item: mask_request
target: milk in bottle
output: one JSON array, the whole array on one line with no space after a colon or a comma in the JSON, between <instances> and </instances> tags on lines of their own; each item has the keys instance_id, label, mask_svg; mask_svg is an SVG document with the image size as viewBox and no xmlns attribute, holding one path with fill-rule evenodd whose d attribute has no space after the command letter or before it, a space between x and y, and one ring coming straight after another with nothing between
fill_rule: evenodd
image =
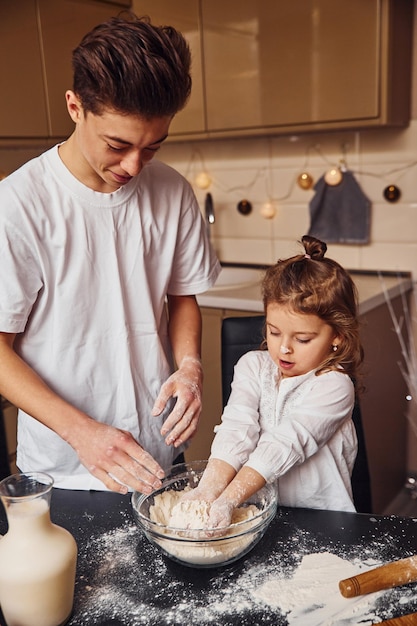
<instances>
[{"instance_id":1,"label":"milk in bottle","mask_svg":"<svg viewBox=\"0 0 417 626\"><path fill-rule=\"evenodd\" d=\"M68 620L72 610L76 568L77 548L75 540L67 530L50 522L50 500L53 482L53 478L44 473L35 472L12 475L0 482L0 497L5 508L8 522L8 531L0 540L0 604L7 626L60 626Z\"/></svg>"}]
</instances>

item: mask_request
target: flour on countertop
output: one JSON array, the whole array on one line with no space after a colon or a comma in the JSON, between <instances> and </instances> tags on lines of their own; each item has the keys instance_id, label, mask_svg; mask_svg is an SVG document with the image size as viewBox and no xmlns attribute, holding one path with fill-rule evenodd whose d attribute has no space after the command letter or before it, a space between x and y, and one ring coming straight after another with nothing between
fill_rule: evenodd
<instances>
[{"instance_id":1,"label":"flour on countertop","mask_svg":"<svg viewBox=\"0 0 417 626\"><path fill-rule=\"evenodd\" d=\"M301 624L308 611L308 626L330 626L336 624L343 624L366 623L373 624L362 620L378 619L369 612L379 594L374 594L351 599L344 598L340 593L338 586L340 580L354 576L362 569L350 562L328 552L308 554L304 556L293 577L289 579L271 578L264 583L254 591L254 598L280 609L286 616L289 624ZM348 621L354 613L354 622ZM374 566L380 565L376 562Z\"/></svg>"},{"instance_id":2,"label":"flour on countertop","mask_svg":"<svg viewBox=\"0 0 417 626\"><path fill-rule=\"evenodd\" d=\"M126 521L120 528L92 537L79 550L79 573L77 577L75 616L66 626L179 626L191 626L195 624L202 626L231 626L236 623L242 626L316 626L370 626L393 616L401 605L405 614L417 610L417 586L411 585L351 599L344 598L330 586L330 571L333 578L344 577L365 570L386 560L386 552L389 541L382 539L376 519L374 538L357 544L343 545L329 541L323 553L323 542L309 532L295 528L289 532L281 551L278 543L275 550L265 555L252 552L250 557L227 568L213 570L194 570L187 567L175 566L161 555L149 542L126 514ZM311 613L305 614L311 607L311 599L301 583L301 578L310 579L313 585L320 581L327 590L325 597L318 589L317 600L326 599L325 606L316 608L318 621L314 622ZM337 601L346 611L335 618L332 609ZM328 561L329 569L314 565L315 571L310 566L318 561ZM83 563L90 563L88 581L83 574ZM288 525L284 517L279 522Z\"/></svg>"}]
</instances>

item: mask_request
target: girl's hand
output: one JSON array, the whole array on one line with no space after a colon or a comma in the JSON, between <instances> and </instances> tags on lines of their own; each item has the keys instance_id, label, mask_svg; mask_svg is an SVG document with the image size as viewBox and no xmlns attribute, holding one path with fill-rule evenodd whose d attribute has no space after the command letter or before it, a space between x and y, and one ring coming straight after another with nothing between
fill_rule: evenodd
<instances>
[{"instance_id":1,"label":"girl's hand","mask_svg":"<svg viewBox=\"0 0 417 626\"><path fill-rule=\"evenodd\" d=\"M220 497L211 504L207 526L208 532L207 531L208 536L215 536L223 534L222 530L230 525L234 508L233 503ZM219 529L219 532L212 532L213 529Z\"/></svg>"}]
</instances>

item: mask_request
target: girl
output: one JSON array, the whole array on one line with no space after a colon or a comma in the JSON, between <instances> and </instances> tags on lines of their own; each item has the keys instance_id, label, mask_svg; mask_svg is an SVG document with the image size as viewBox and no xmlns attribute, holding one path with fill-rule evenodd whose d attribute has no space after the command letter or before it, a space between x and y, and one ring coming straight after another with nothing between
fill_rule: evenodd
<instances>
[{"instance_id":1,"label":"girl","mask_svg":"<svg viewBox=\"0 0 417 626\"><path fill-rule=\"evenodd\" d=\"M266 318L266 350L252 351L244 355L236 365L230 398L222 416L222 424L217 427L207 468L198 486L186 499L211 501L208 528L219 528L230 524L232 511L266 483L276 481L280 505L354 511L350 478L357 451L356 433L351 417L355 399L354 380L363 357L359 334L356 288L348 273L336 262L324 257L327 245L309 235L302 238L305 253L278 262L267 270L262 284L263 300Z\"/></svg>"}]
</instances>

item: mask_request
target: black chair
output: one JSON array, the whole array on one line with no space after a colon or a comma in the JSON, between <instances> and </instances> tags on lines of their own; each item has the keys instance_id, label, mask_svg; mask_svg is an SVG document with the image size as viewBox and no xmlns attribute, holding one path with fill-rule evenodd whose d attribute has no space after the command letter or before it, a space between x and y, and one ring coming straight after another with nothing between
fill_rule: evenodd
<instances>
[{"instance_id":1,"label":"black chair","mask_svg":"<svg viewBox=\"0 0 417 626\"><path fill-rule=\"evenodd\" d=\"M0 480L10 475L11 472L9 462L6 435L3 412L1 404L1 395L0 398Z\"/></svg>"},{"instance_id":2,"label":"black chair","mask_svg":"<svg viewBox=\"0 0 417 626\"><path fill-rule=\"evenodd\" d=\"M248 351L259 349L264 338L264 330L265 318L261 315L256 316L230 317L224 319L222 323L221 340L222 392L223 406L225 406L229 397L235 364L242 355ZM367 513L372 513L371 485L360 405L356 402L352 417L356 430L358 442L358 451L351 479L354 503L358 512Z\"/></svg>"}]
</instances>

